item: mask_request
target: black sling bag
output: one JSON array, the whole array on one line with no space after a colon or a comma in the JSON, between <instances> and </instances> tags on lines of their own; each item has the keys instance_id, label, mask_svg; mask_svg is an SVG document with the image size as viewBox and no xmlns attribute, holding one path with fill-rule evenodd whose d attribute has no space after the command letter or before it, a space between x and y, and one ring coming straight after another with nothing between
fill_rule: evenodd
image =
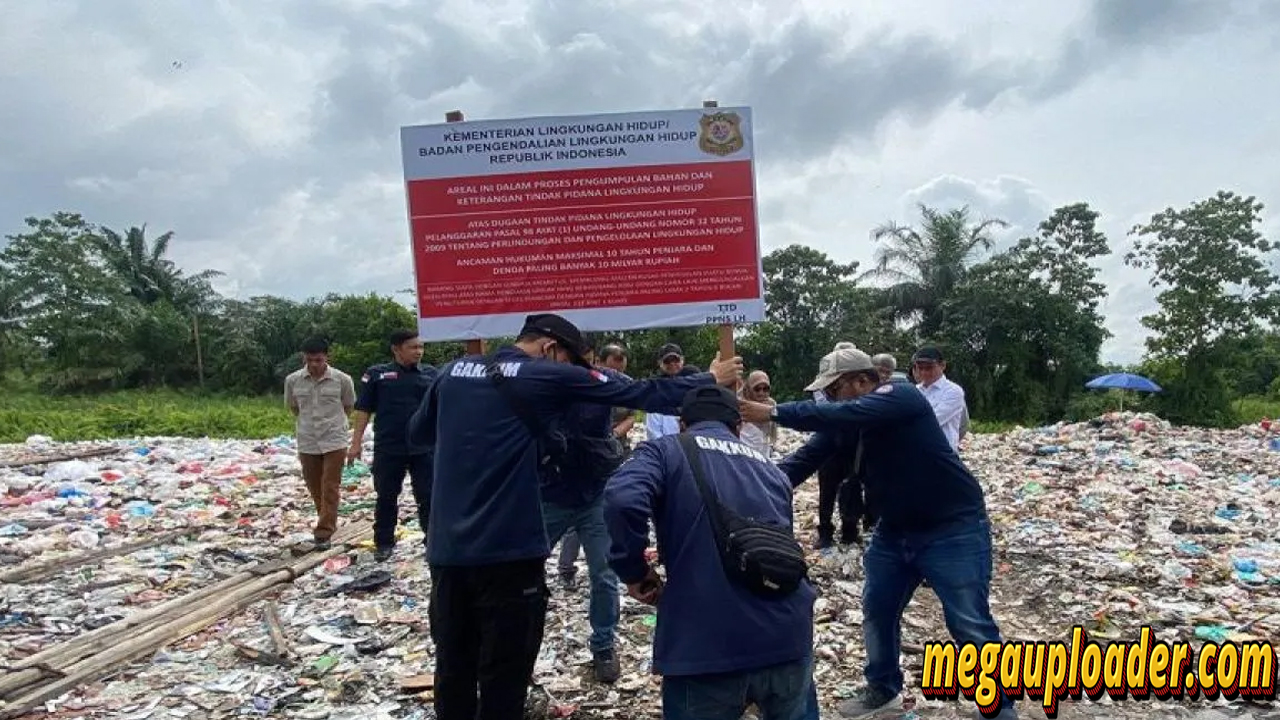
<instances>
[{"instance_id":1,"label":"black sling bag","mask_svg":"<svg viewBox=\"0 0 1280 720\"><path fill-rule=\"evenodd\" d=\"M618 468L624 458L620 443L613 438L597 438L571 435L544 427L531 405L513 389L497 364L490 361L487 366L487 373L492 383L534 438L538 446L540 472L544 481L554 481L562 477L579 481L602 483Z\"/></svg>"},{"instance_id":2,"label":"black sling bag","mask_svg":"<svg viewBox=\"0 0 1280 720\"><path fill-rule=\"evenodd\" d=\"M539 421L535 411L510 385L498 365L490 360L487 365L488 377L505 400L533 437L538 449L538 462L540 471L546 476L558 475L560 466L568 451L568 442L563 433L547 431Z\"/></svg>"},{"instance_id":3,"label":"black sling bag","mask_svg":"<svg viewBox=\"0 0 1280 720\"><path fill-rule=\"evenodd\" d=\"M712 493L707 483L698 445L694 436L686 432L677 436L705 505L724 569L730 578L758 596L769 599L782 599L797 590L807 577L808 567L803 550L788 528L743 516L724 506Z\"/></svg>"}]
</instances>

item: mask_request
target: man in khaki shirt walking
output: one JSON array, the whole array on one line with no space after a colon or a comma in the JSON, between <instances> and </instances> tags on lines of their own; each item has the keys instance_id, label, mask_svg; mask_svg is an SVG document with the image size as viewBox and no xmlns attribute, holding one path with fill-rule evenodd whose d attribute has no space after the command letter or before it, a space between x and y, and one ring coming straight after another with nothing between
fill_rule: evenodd
<instances>
[{"instance_id":1,"label":"man in khaki shirt walking","mask_svg":"<svg viewBox=\"0 0 1280 720\"><path fill-rule=\"evenodd\" d=\"M304 367L286 377L284 388L285 403L296 419L297 452L304 480L317 510L318 519L313 532L316 550L327 549L337 524L341 478L348 443L349 417L355 402L355 389L351 376L328 365L329 342L319 338L306 340L302 347Z\"/></svg>"}]
</instances>

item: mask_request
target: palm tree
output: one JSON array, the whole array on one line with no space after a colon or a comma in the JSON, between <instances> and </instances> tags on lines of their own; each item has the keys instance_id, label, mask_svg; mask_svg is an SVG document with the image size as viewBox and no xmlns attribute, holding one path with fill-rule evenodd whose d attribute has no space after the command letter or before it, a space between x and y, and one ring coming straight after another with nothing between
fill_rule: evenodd
<instances>
[{"instance_id":1,"label":"palm tree","mask_svg":"<svg viewBox=\"0 0 1280 720\"><path fill-rule=\"evenodd\" d=\"M130 227L123 236L111 229L101 228L100 234L95 235L95 244L107 266L123 284L128 293L146 307L164 302L189 319L195 348L197 372L200 384L204 385L204 368L202 344L200 334L200 314L214 311L220 300L210 281L224 273L214 270L207 270L188 276L172 261L165 257L173 236L173 232L166 232L149 244L146 238L146 227Z\"/></svg>"},{"instance_id":2,"label":"palm tree","mask_svg":"<svg viewBox=\"0 0 1280 720\"><path fill-rule=\"evenodd\" d=\"M103 228L96 238L96 246L108 266L124 285L129 294L146 306L165 300L181 312L188 314L207 311L214 295L210 281L224 273L207 269L189 277L173 262L165 257L174 234L167 231L148 244L145 226L129 228L123 236L114 230Z\"/></svg>"},{"instance_id":3,"label":"palm tree","mask_svg":"<svg viewBox=\"0 0 1280 720\"><path fill-rule=\"evenodd\" d=\"M899 320L918 321L917 329L924 338L934 337L939 329L942 306L963 278L968 268L980 253L990 249L993 244L991 229L1009 227L1007 222L995 218L972 222L968 206L943 212L920 204L921 221L919 230L892 222L876 227L871 234L874 241L884 243L876 251L874 267L863 274L863 278L889 282L883 290L886 301Z\"/></svg>"}]
</instances>

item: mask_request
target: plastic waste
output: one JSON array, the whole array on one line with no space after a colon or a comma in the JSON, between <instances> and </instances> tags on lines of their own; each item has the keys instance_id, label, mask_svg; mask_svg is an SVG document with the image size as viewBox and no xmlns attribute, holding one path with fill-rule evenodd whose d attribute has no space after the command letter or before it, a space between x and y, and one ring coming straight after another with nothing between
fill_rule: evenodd
<instances>
[{"instance_id":1,"label":"plastic waste","mask_svg":"<svg viewBox=\"0 0 1280 720\"><path fill-rule=\"evenodd\" d=\"M1135 640L1140 626L1153 625L1163 637L1203 641L1280 635L1280 453L1269 451L1276 429L1255 424L1232 430L1176 428L1155 417L1128 413L967 438L960 455L985 490L995 559L991 603L1003 635L1024 640L1051 637L1080 622L1111 642ZM87 467L50 479L54 466L0 468L0 555L9 569L85 553L93 535L100 550L190 527L192 534L27 583L6 585L0 662L10 663L39 649L229 576L311 534L315 508L301 480L292 437L248 441L158 438L122 438L116 454L80 460ZM260 602L95 684L77 689L43 709L52 716L87 717L376 717L430 719L430 689L405 695L399 679L432 672L434 647L426 623L430 588L416 523L403 523L397 553L386 563L374 563L372 546L353 548L305 573L272 597L294 660L289 668L261 664L240 655L230 641L274 653ZM658 716L660 684L650 671L655 612L622 594L617 633L624 675L611 687L590 681L587 563L580 557L577 588L552 587L543 645L533 683L554 697L544 708L571 708L577 720L634 720ZM865 657L861 613L862 571L857 548L837 548L826 558L812 552L812 575L821 595L815 605L815 676L826 718L858 686ZM949 637L933 591L922 587L904 612L903 629L905 686L918 687L923 643ZM358 467L348 469L341 496L342 524L368 525L372 517L374 490ZM1151 704L1071 702L1064 718L1146 718ZM816 538L816 482L796 489L794 516L798 538L809 549ZM902 712L933 720L972 716L972 705L916 697ZM34 440L0 453L67 455L80 446ZM1159 705L1163 717L1193 719L1203 706ZM775 449L780 457L794 450L807 436L783 430ZM405 489L401 515L412 517L412 495Z\"/></svg>"},{"instance_id":2,"label":"plastic waste","mask_svg":"<svg viewBox=\"0 0 1280 720\"><path fill-rule=\"evenodd\" d=\"M98 534L92 530L88 529L82 529L71 533L67 539L74 545L82 549L92 549L98 546L100 539Z\"/></svg>"}]
</instances>

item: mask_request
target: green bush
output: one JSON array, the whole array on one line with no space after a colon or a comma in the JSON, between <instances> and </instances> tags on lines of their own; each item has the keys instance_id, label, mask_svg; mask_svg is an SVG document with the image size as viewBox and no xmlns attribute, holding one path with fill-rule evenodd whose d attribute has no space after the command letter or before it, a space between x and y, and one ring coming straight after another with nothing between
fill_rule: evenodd
<instances>
[{"instance_id":1,"label":"green bush","mask_svg":"<svg viewBox=\"0 0 1280 720\"><path fill-rule=\"evenodd\" d=\"M1136 412L1143 411L1142 397L1136 393L1125 393L1120 390L1110 390L1108 391L1091 391L1079 394L1073 397L1066 407L1066 420L1070 422L1083 422L1120 409Z\"/></svg>"},{"instance_id":2,"label":"green bush","mask_svg":"<svg viewBox=\"0 0 1280 720\"><path fill-rule=\"evenodd\" d=\"M1162 392L1153 394L1145 402L1150 411L1176 425L1222 428L1239 426L1240 422L1221 369L1221 362L1209 350L1189 354L1185 360L1167 359L1146 361L1139 372L1156 381L1162 388Z\"/></svg>"},{"instance_id":3,"label":"green bush","mask_svg":"<svg viewBox=\"0 0 1280 720\"><path fill-rule=\"evenodd\" d=\"M172 436L251 439L272 437L293 432L294 423L281 398L275 396L233 397L164 391L128 391L95 396L51 396L28 393L9 394L0 413L0 442L15 443L35 434L45 435L59 441L95 440L139 436Z\"/></svg>"}]
</instances>

